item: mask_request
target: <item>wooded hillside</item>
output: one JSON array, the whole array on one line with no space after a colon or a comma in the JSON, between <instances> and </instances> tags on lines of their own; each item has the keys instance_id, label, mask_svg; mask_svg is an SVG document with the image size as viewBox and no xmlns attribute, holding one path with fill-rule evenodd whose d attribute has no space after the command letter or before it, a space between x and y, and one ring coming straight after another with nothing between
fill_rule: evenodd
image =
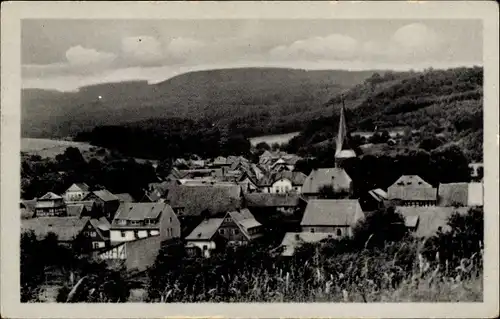
<instances>
[{"instance_id":1,"label":"wooded hillside","mask_svg":"<svg viewBox=\"0 0 500 319\"><path fill-rule=\"evenodd\" d=\"M39 137L52 138L73 136L79 132L90 130L96 126L118 124L149 119L162 119L176 117L209 120L220 126L232 123L246 135L264 135L270 133L290 132L300 130L309 119L319 116L312 111L321 110L324 103L337 93L358 84L371 75L374 71L340 71L336 70L318 71L272 68L243 68L192 72L183 74L157 84L149 84L143 81L101 84L82 88L77 92L63 92L34 89L23 89L22 94L22 133L24 137Z\"/></svg>"}]
</instances>

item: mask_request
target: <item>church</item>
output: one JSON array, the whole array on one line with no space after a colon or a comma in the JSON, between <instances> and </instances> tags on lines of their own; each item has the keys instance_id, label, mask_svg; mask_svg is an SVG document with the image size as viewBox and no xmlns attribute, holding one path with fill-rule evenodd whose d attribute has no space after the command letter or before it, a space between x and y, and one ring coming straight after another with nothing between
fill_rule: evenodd
<instances>
[{"instance_id":1,"label":"church","mask_svg":"<svg viewBox=\"0 0 500 319\"><path fill-rule=\"evenodd\" d=\"M323 187L327 186L331 186L335 193L345 193L350 195L353 191L352 180L345 170L344 165L345 161L349 159L357 156L355 152L349 145L348 134L345 116L345 106L342 105L340 113L338 132L336 140L335 159L335 166L328 168L320 168L312 170L302 186L302 193L304 197L311 199L318 198Z\"/></svg>"}]
</instances>

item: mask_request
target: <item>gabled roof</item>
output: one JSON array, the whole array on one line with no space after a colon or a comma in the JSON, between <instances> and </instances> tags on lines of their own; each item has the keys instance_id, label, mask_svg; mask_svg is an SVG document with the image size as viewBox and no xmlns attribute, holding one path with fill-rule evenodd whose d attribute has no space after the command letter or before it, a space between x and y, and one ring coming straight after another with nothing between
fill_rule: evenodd
<instances>
[{"instance_id":1,"label":"gabled roof","mask_svg":"<svg viewBox=\"0 0 500 319\"><path fill-rule=\"evenodd\" d=\"M239 211L232 211L227 214L233 219L233 220L240 229L247 239L251 239L253 236L249 233L249 229L261 226L261 225L254 217L249 210L245 208Z\"/></svg>"},{"instance_id":2,"label":"gabled roof","mask_svg":"<svg viewBox=\"0 0 500 319\"><path fill-rule=\"evenodd\" d=\"M332 233L322 233L300 232L287 232L284 237L281 244L285 249L282 254L284 256L292 256L295 252L296 248L303 243L314 243L319 242L325 239L333 237Z\"/></svg>"},{"instance_id":3,"label":"gabled roof","mask_svg":"<svg viewBox=\"0 0 500 319\"><path fill-rule=\"evenodd\" d=\"M67 192L69 192L74 191L72 192L78 191L83 192L87 192L91 189L90 188L86 183L73 183L66 191Z\"/></svg>"},{"instance_id":4,"label":"gabled roof","mask_svg":"<svg viewBox=\"0 0 500 319\"><path fill-rule=\"evenodd\" d=\"M80 233L90 217L38 217L40 218L25 219L21 221L21 228L22 232L33 230L38 239L43 239L49 232L55 233L60 241L71 241Z\"/></svg>"},{"instance_id":5,"label":"gabled roof","mask_svg":"<svg viewBox=\"0 0 500 319\"><path fill-rule=\"evenodd\" d=\"M218 229L221 225L224 220L223 218L211 218L202 221L185 239L188 241L205 240L212 240Z\"/></svg>"},{"instance_id":6,"label":"gabled roof","mask_svg":"<svg viewBox=\"0 0 500 319\"><path fill-rule=\"evenodd\" d=\"M417 201L433 201L437 200L437 188L421 187L416 187L411 185L409 186L401 186L393 187L391 186L388 190L388 196L390 200L396 200Z\"/></svg>"},{"instance_id":7,"label":"gabled roof","mask_svg":"<svg viewBox=\"0 0 500 319\"><path fill-rule=\"evenodd\" d=\"M244 195L248 207L295 207L299 205L300 199L299 195L291 193L290 194L274 193L249 193Z\"/></svg>"},{"instance_id":8,"label":"gabled roof","mask_svg":"<svg viewBox=\"0 0 500 319\"><path fill-rule=\"evenodd\" d=\"M89 221L96 229L98 229L102 231L106 231L110 230L111 225L108 220L104 217L100 217L102 218L96 219L94 218Z\"/></svg>"},{"instance_id":9,"label":"gabled roof","mask_svg":"<svg viewBox=\"0 0 500 319\"><path fill-rule=\"evenodd\" d=\"M308 203L301 222L300 226L354 226L358 220L362 218L364 215L358 200L342 199L343 200L329 199L311 199Z\"/></svg>"},{"instance_id":10,"label":"gabled roof","mask_svg":"<svg viewBox=\"0 0 500 319\"><path fill-rule=\"evenodd\" d=\"M118 194L115 194L116 198L117 196L119 200L121 202L133 202L135 201L133 197L128 193L122 193Z\"/></svg>"},{"instance_id":11,"label":"gabled roof","mask_svg":"<svg viewBox=\"0 0 500 319\"><path fill-rule=\"evenodd\" d=\"M461 207L456 208L452 207L428 206L429 207L415 206L396 206L396 211L402 214L405 220L411 221L410 217L418 216L418 222L415 234L418 237L426 237L434 235L440 226L445 231L448 227L446 226L448 218L455 212L466 213L469 208Z\"/></svg>"},{"instance_id":12,"label":"gabled roof","mask_svg":"<svg viewBox=\"0 0 500 319\"><path fill-rule=\"evenodd\" d=\"M449 183L445 184L439 184L438 193L438 204L441 206L455 206L453 205L468 206L468 189L469 188L468 183Z\"/></svg>"},{"instance_id":13,"label":"gabled roof","mask_svg":"<svg viewBox=\"0 0 500 319\"><path fill-rule=\"evenodd\" d=\"M106 202L111 201L119 201L119 198L107 190L105 189L101 190L99 190L92 192L93 194L102 200Z\"/></svg>"},{"instance_id":14,"label":"gabled roof","mask_svg":"<svg viewBox=\"0 0 500 319\"><path fill-rule=\"evenodd\" d=\"M302 187L302 193L309 194L319 193L320 187L327 185L332 185L337 192L343 190L348 191L351 186L352 180L349 176L344 169L335 167L336 168L321 168L313 170L305 180Z\"/></svg>"},{"instance_id":15,"label":"gabled roof","mask_svg":"<svg viewBox=\"0 0 500 319\"><path fill-rule=\"evenodd\" d=\"M273 158L274 156L270 151L266 150L258 157L261 158Z\"/></svg>"},{"instance_id":16,"label":"gabled roof","mask_svg":"<svg viewBox=\"0 0 500 319\"><path fill-rule=\"evenodd\" d=\"M484 191L482 183L469 183L468 186L468 200L467 205L470 206L483 206Z\"/></svg>"},{"instance_id":17,"label":"gabled roof","mask_svg":"<svg viewBox=\"0 0 500 319\"><path fill-rule=\"evenodd\" d=\"M422 179L420 176L416 175L403 175L399 178L389 187L398 187L402 186L407 187L411 186L412 187L423 187L432 188L432 185Z\"/></svg>"},{"instance_id":18,"label":"gabled roof","mask_svg":"<svg viewBox=\"0 0 500 319\"><path fill-rule=\"evenodd\" d=\"M259 181L260 186L269 186L278 181L282 179L287 179L291 181L292 185L301 186L303 185L305 180L306 180L307 176L301 172L282 171L278 172L274 172L269 175L266 176Z\"/></svg>"},{"instance_id":19,"label":"gabled roof","mask_svg":"<svg viewBox=\"0 0 500 319\"><path fill-rule=\"evenodd\" d=\"M183 208L185 209L184 213L188 215L198 215L205 210L209 210L212 214L238 209L241 204L241 187L236 184L224 184L219 183L212 185L188 186L182 185L172 188L167 197L167 202L174 208Z\"/></svg>"},{"instance_id":20,"label":"gabled roof","mask_svg":"<svg viewBox=\"0 0 500 319\"><path fill-rule=\"evenodd\" d=\"M119 260L119 265L124 264L126 267L127 271L140 272L147 270L149 267L153 266L155 262L162 245L163 239L161 236L149 236L151 237L142 238L137 240L124 242L104 250L99 251L99 255L102 256L111 250L116 249L120 246L125 246L126 260ZM114 265L116 265L117 259L106 260Z\"/></svg>"},{"instance_id":21,"label":"gabled roof","mask_svg":"<svg viewBox=\"0 0 500 319\"><path fill-rule=\"evenodd\" d=\"M371 196L376 200L380 202L388 199L388 196L387 192L383 191L382 189L378 188L379 189L375 189L371 190L368 192L370 196Z\"/></svg>"},{"instance_id":22,"label":"gabled roof","mask_svg":"<svg viewBox=\"0 0 500 319\"><path fill-rule=\"evenodd\" d=\"M89 220L89 222L93 227L98 234L101 239L105 240L109 239L109 236L107 232L110 230L110 224L109 222L106 218L102 217L98 219L93 218Z\"/></svg>"},{"instance_id":23,"label":"gabled roof","mask_svg":"<svg viewBox=\"0 0 500 319\"><path fill-rule=\"evenodd\" d=\"M219 156L213 160L213 165L225 165L229 164L227 162L227 158L226 158L222 156Z\"/></svg>"},{"instance_id":24,"label":"gabled roof","mask_svg":"<svg viewBox=\"0 0 500 319\"><path fill-rule=\"evenodd\" d=\"M78 217L82 216L82 212L83 214L86 210L85 205L83 204L70 204L68 205L67 206L67 215L70 216Z\"/></svg>"},{"instance_id":25,"label":"gabled roof","mask_svg":"<svg viewBox=\"0 0 500 319\"><path fill-rule=\"evenodd\" d=\"M52 192L49 192L42 196L43 197L38 198L38 200L51 200L62 199L62 197Z\"/></svg>"},{"instance_id":26,"label":"gabled roof","mask_svg":"<svg viewBox=\"0 0 500 319\"><path fill-rule=\"evenodd\" d=\"M114 220L126 220L141 221L147 219L154 219L158 218L163 211L171 209L169 205L165 203L158 202L148 203L134 203L127 202L121 203L115 214Z\"/></svg>"}]
</instances>

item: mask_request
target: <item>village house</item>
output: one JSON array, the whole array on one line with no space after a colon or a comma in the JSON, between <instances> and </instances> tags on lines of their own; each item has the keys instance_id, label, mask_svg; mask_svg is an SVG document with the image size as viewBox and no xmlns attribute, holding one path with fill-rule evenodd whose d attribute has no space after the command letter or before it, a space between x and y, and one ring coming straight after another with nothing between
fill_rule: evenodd
<instances>
[{"instance_id":1,"label":"village house","mask_svg":"<svg viewBox=\"0 0 500 319\"><path fill-rule=\"evenodd\" d=\"M465 214L469 208L465 207L447 207L433 206L429 207L417 206L396 206L395 211L401 214L405 219L405 224L412 232L415 237L429 237L434 235L438 230L445 231L449 228L447 224L448 219L455 211L461 214Z\"/></svg>"},{"instance_id":2,"label":"village house","mask_svg":"<svg viewBox=\"0 0 500 319\"><path fill-rule=\"evenodd\" d=\"M83 200L90 200L95 201L96 208L109 220L113 219L114 215L120 204L119 198L107 190L103 189L101 190L97 190L89 193Z\"/></svg>"},{"instance_id":3,"label":"village house","mask_svg":"<svg viewBox=\"0 0 500 319\"><path fill-rule=\"evenodd\" d=\"M285 257L290 257L294 255L296 248L305 243L317 243L321 241L326 239L333 238L333 234L328 232L326 233L322 233L300 232L287 232L284 237L279 247L282 249L281 255Z\"/></svg>"},{"instance_id":4,"label":"village house","mask_svg":"<svg viewBox=\"0 0 500 319\"><path fill-rule=\"evenodd\" d=\"M230 183L216 183L214 184L205 184L189 186L185 185L180 185L171 189L167 197L167 202L172 208L177 216L198 216L204 211L208 211L212 215L219 213L235 210L241 208L242 196L241 186Z\"/></svg>"},{"instance_id":5,"label":"village house","mask_svg":"<svg viewBox=\"0 0 500 319\"><path fill-rule=\"evenodd\" d=\"M292 192L296 193L300 193L305 180L306 180L306 175L301 172L282 171L273 173L259 181L259 188L261 192L268 193L288 193Z\"/></svg>"},{"instance_id":6,"label":"village house","mask_svg":"<svg viewBox=\"0 0 500 319\"><path fill-rule=\"evenodd\" d=\"M90 242L91 247L93 250L105 248L105 247L109 246L110 240L110 222L104 217L97 219L93 218L88 220L82 230L82 233Z\"/></svg>"},{"instance_id":7,"label":"village house","mask_svg":"<svg viewBox=\"0 0 500 319\"><path fill-rule=\"evenodd\" d=\"M364 218L364 214L358 201L358 200L343 199L339 200L323 199L314 199L309 200L300 225L303 232L320 233L332 233L335 237L352 236L353 228L360 219Z\"/></svg>"},{"instance_id":8,"label":"village house","mask_svg":"<svg viewBox=\"0 0 500 319\"><path fill-rule=\"evenodd\" d=\"M102 216L103 216L103 214L100 208L99 208L94 200L87 200L83 201L67 201L66 203L68 211L68 216L77 216L77 211L80 215L78 216L89 216L93 218L98 218ZM81 209L81 205L83 205L83 209ZM69 211L72 210L72 212Z\"/></svg>"},{"instance_id":9,"label":"village house","mask_svg":"<svg viewBox=\"0 0 500 319\"><path fill-rule=\"evenodd\" d=\"M137 240L143 238L155 236L159 236L164 239L176 238L180 237L180 222L170 206L165 203L156 202L158 203L121 203L111 224L110 235L110 239L112 243Z\"/></svg>"},{"instance_id":10,"label":"village house","mask_svg":"<svg viewBox=\"0 0 500 319\"><path fill-rule=\"evenodd\" d=\"M336 167L334 168L325 168L313 169L310 174L306 178L302 187L301 193L308 198L317 198L320 194L321 188L327 186L332 187L334 192L341 193L352 194L353 190L353 185L352 180L345 170L342 168Z\"/></svg>"},{"instance_id":11,"label":"village house","mask_svg":"<svg viewBox=\"0 0 500 319\"><path fill-rule=\"evenodd\" d=\"M63 197L62 197L51 192L49 192L44 195L36 200L34 215L34 217L60 216L67 216L67 208L65 203Z\"/></svg>"},{"instance_id":12,"label":"village house","mask_svg":"<svg viewBox=\"0 0 500 319\"><path fill-rule=\"evenodd\" d=\"M222 243L222 239L217 231L224 219L222 218L208 218L210 219L205 219L185 238L186 242L186 250L191 254L195 254L200 253L203 257L207 258L211 256L211 252L216 249L218 243Z\"/></svg>"},{"instance_id":13,"label":"village house","mask_svg":"<svg viewBox=\"0 0 500 319\"><path fill-rule=\"evenodd\" d=\"M270 170L275 171L281 171L285 170L290 171L294 171L295 167L295 165L301 158L296 155L288 154L283 156L282 156L270 166Z\"/></svg>"},{"instance_id":14,"label":"village house","mask_svg":"<svg viewBox=\"0 0 500 319\"><path fill-rule=\"evenodd\" d=\"M74 183L68 188L62 196L66 202L79 201L83 200L90 192L90 189L88 185L84 183Z\"/></svg>"},{"instance_id":15,"label":"village house","mask_svg":"<svg viewBox=\"0 0 500 319\"><path fill-rule=\"evenodd\" d=\"M76 204L67 204L67 216L80 217L82 217L87 216L92 217L87 210L86 206L83 204L80 203Z\"/></svg>"},{"instance_id":16,"label":"village house","mask_svg":"<svg viewBox=\"0 0 500 319\"><path fill-rule=\"evenodd\" d=\"M180 184L179 179L164 181L160 183L149 183L148 188L145 192L145 197L138 202L157 202L167 197L169 191L174 187Z\"/></svg>"},{"instance_id":17,"label":"village house","mask_svg":"<svg viewBox=\"0 0 500 319\"><path fill-rule=\"evenodd\" d=\"M243 210L227 212L223 218L211 218L203 220L186 238L186 249L192 254L206 257L210 257L212 251L220 247L217 246L224 244L235 245L241 245L258 238L263 235L262 226L253 216L248 209L241 209Z\"/></svg>"},{"instance_id":18,"label":"village house","mask_svg":"<svg viewBox=\"0 0 500 319\"><path fill-rule=\"evenodd\" d=\"M374 211L381 208L385 207L388 200L388 196L387 192L379 188L368 191L360 196L359 201L363 211Z\"/></svg>"},{"instance_id":19,"label":"village house","mask_svg":"<svg viewBox=\"0 0 500 319\"><path fill-rule=\"evenodd\" d=\"M256 180L259 180L263 178L265 174L265 170L257 165L252 163L251 166L251 173L249 174L254 175Z\"/></svg>"},{"instance_id":20,"label":"village house","mask_svg":"<svg viewBox=\"0 0 500 319\"><path fill-rule=\"evenodd\" d=\"M259 157L259 164L262 165L270 165L270 163L276 156L272 154L269 150L265 150Z\"/></svg>"},{"instance_id":21,"label":"village house","mask_svg":"<svg viewBox=\"0 0 500 319\"><path fill-rule=\"evenodd\" d=\"M227 213L218 229L218 233L230 244L240 245L263 236L263 227L254 217L249 210L245 208L238 211L232 211Z\"/></svg>"},{"instance_id":22,"label":"village house","mask_svg":"<svg viewBox=\"0 0 500 319\"><path fill-rule=\"evenodd\" d=\"M400 206L435 206L437 202L437 189L425 181L417 175L403 175L393 184L388 189L388 194L389 200Z\"/></svg>"},{"instance_id":23,"label":"village house","mask_svg":"<svg viewBox=\"0 0 500 319\"><path fill-rule=\"evenodd\" d=\"M439 184L438 189L438 206L450 206L454 207L477 206L482 206L483 199L482 188L482 183L447 183L445 184Z\"/></svg>"},{"instance_id":24,"label":"village house","mask_svg":"<svg viewBox=\"0 0 500 319\"><path fill-rule=\"evenodd\" d=\"M84 227L90 219L90 217L36 217L38 218L25 219L21 220L21 232L23 233L33 231L38 240L43 240L50 232L56 235L60 244L71 246L76 238L82 231Z\"/></svg>"},{"instance_id":25,"label":"village house","mask_svg":"<svg viewBox=\"0 0 500 319\"><path fill-rule=\"evenodd\" d=\"M154 236L125 242L117 243L107 249L99 250L96 255L96 259L105 261L112 267L120 268L122 266L124 266L127 272L134 272L135 274L143 272L153 266L163 243L163 238L159 236Z\"/></svg>"},{"instance_id":26,"label":"village house","mask_svg":"<svg viewBox=\"0 0 500 319\"><path fill-rule=\"evenodd\" d=\"M289 193L280 194L278 193L250 193L250 194L244 194L245 204L250 210L255 209L272 209L280 213L291 215L299 208L301 204L301 200L299 194Z\"/></svg>"},{"instance_id":27,"label":"village house","mask_svg":"<svg viewBox=\"0 0 500 319\"><path fill-rule=\"evenodd\" d=\"M237 180L238 186L239 184L241 188L244 193L251 193L256 192L259 190L258 181L257 177L250 172L245 170L238 178Z\"/></svg>"},{"instance_id":28,"label":"village house","mask_svg":"<svg viewBox=\"0 0 500 319\"><path fill-rule=\"evenodd\" d=\"M229 165L227 162L227 158L222 156L218 156L217 158L213 159L213 160L210 165L212 167L221 167Z\"/></svg>"}]
</instances>

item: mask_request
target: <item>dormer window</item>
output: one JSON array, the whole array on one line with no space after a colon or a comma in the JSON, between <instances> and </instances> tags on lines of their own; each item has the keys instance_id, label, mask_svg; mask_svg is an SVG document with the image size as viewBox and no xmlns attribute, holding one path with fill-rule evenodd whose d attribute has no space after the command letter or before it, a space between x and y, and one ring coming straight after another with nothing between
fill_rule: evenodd
<instances>
[{"instance_id":1,"label":"dormer window","mask_svg":"<svg viewBox=\"0 0 500 319\"><path fill-rule=\"evenodd\" d=\"M152 225L156 224L156 219L145 219L145 224L148 225Z\"/></svg>"},{"instance_id":2,"label":"dormer window","mask_svg":"<svg viewBox=\"0 0 500 319\"><path fill-rule=\"evenodd\" d=\"M115 222L119 225L127 225L127 220L124 219L120 219Z\"/></svg>"},{"instance_id":3,"label":"dormer window","mask_svg":"<svg viewBox=\"0 0 500 319\"><path fill-rule=\"evenodd\" d=\"M137 226L142 224L142 221L138 220L132 220L131 222L130 220L130 225Z\"/></svg>"}]
</instances>

